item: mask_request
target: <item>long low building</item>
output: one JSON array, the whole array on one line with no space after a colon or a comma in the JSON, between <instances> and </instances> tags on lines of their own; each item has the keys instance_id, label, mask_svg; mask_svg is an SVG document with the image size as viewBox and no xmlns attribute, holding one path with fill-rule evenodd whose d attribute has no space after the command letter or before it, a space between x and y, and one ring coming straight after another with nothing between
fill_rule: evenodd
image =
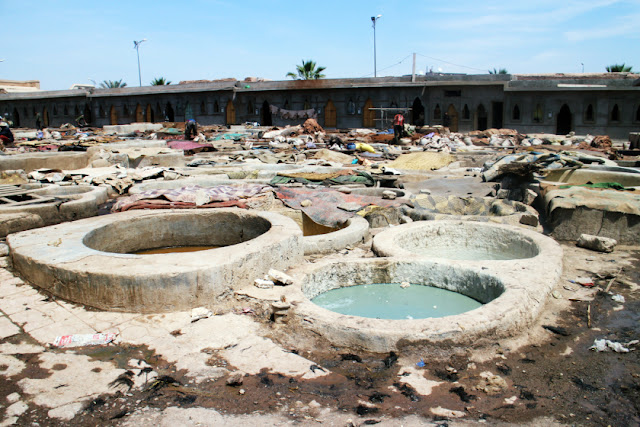
<instances>
[{"instance_id":1,"label":"long low building","mask_svg":"<svg viewBox=\"0 0 640 427\"><path fill-rule=\"evenodd\" d=\"M37 117L43 126L57 127L65 123L73 123L81 115L93 126L139 122L183 121L192 117L203 125L228 125L249 122L280 126L302 123L307 117L315 117L324 128L390 128L393 115L402 111L410 124L419 125L446 125L454 131L464 132L489 128L513 128L525 133L588 134L607 134L615 138L627 138L628 134L640 130L640 86L633 86L640 76L629 73L599 73L595 74L544 74L530 75L487 74L483 75L445 74L375 78L263 81L257 79L206 81L164 86L129 87L114 89L81 89L0 94L0 113L17 127L36 127Z\"/></svg>"}]
</instances>

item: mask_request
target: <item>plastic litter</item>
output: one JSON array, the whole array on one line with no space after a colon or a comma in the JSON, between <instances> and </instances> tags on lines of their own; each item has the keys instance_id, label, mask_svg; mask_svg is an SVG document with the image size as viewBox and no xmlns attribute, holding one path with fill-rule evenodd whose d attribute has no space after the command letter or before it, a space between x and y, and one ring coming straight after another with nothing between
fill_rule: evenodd
<instances>
[{"instance_id":1,"label":"plastic litter","mask_svg":"<svg viewBox=\"0 0 640 427\"><path fill-rule=\"evenodd\" d=\"M594 350L598 352L603 352L611 350L615 352L622 353L627 353L633 350L628 347L639 343L640 341L636 340L633 340L627 343L614 342L609 340L603 339L597 339L594 341L594 345L589 348L590 350Z\"/></svg>"},{"instance_id":2,"label":"plastic litter","mask_svg":"<svg viewBox=\"0 0 640 427\"><path fill-rule=\"evenodd\" d=\"M59 336L53 341L53 346L58 347L76 347L83 346L104 345L110 343L116 339L116 333L102 333L100 334L78 334Z\"/></svg>"},{"instance_id":3,"label":"plastic litter","mask_svg":"<svg viewBox=\"0 0 640 427\"><path fill-rule=\"evenodd\" d=\"M420 359L420 361L416 363L416 366L421 368L426 366L426 365L423 359Z\"/></svg>"},{"instance_id":4,"label":"plastic litter","mask_svg":"<svg viewBox=\"0 0 640 427\"><path fill-rule=\"evenodd\" d=\"M625 297L619 294L614 294L616 295L612 295L611 299L616 302L623 303L625 302Z\"/></svg>"}]
</instances>

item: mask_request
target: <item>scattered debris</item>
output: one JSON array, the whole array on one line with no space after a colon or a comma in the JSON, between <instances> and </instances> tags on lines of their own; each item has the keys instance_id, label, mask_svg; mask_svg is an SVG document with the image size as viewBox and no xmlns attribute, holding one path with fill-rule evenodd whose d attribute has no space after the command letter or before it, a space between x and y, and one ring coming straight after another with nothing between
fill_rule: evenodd
<instances>
[{"instance_id":1,"label":"scattered debris","mask_svg":"<svg viewBox=\"0 0 640 427\"><path fill-rule=\"evenodd\" d=\"M81 334L58 336L52 344L55 347L65 348L72 347L103 345L109 344L115 340L117 334L113 333L106 333L102 334Z\"/></svg>"},{"instance_id":2,"label":"scattered debris","mask_svg":"<svg viewBox=\"0 0 640 427\"><path fill-rule=\"evenodd\" d=\"M613 251L615 246L617 245L617 241L614 239L586 234L582 234L577 242L577 246L593 250L595 251L609 253Z\"/></svg>"},{"instance_id":3,"label":"scattered debris","mask_svg":"<svg viewBox=\"0 0 640 427\"><path fill-rule=\"evenodd\" d=\"M611 350L615 352L622 353L627 353L635 349L632 348L628 348L639 343L639 340L633 340L626 343L615 342L605 339L595 339L593 346L589 347L589 349L599 352L605 352Z\"/></svg>"}]
</instances>

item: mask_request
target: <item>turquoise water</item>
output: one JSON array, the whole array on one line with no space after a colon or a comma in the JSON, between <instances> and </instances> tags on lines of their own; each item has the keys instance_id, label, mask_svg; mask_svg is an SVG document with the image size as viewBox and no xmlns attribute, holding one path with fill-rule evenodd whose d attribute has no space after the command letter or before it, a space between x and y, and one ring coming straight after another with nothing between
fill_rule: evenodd
<instances>
[{"instance_id":1,"label":"turquoise water","mask_svg":"<svg viewBox=\"0 0 640 427\"><path fill-rule=\"evenodd\" d=\"M367 284L340 288L328 291L313 298L312 302L321 307L342 314L371 318L390 319L417 319L442 317L459 314L480 307L481 303L462 294L430 286L412 285L404 289L398 284Z\"/></svg>"}]
</instances>

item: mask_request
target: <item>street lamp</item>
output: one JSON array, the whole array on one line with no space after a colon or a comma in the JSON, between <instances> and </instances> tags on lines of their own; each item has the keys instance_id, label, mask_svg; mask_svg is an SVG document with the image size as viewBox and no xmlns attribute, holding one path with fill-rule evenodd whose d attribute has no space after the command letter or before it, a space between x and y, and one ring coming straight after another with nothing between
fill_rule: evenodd
<instances>
[{"instance_id":1,"label":"street lamp","mask_svg":"<svg viewBox=\"0 0 640 427\"><path fill-rule=\"evenodd\" d=\"M141 76L140 65L139 52L139 48L140 44L148 40L146 38L139 41L133 41L134 43L134 48L136 49L137 53L138 66L139 76L139 85L141 88Z\"/></svg>"},{"instance_id":2,"label":"street lamp","mask_svg":"<svg viewBox=\"0 0 640 427\"><path fill-rule=\"evenodd\" d=\"M374 17L372 15L371 19L373 27L374 41L374 77L377 77L376 53L376 21L383 15L378 15Z\"/></svg>"}]
</instances>

